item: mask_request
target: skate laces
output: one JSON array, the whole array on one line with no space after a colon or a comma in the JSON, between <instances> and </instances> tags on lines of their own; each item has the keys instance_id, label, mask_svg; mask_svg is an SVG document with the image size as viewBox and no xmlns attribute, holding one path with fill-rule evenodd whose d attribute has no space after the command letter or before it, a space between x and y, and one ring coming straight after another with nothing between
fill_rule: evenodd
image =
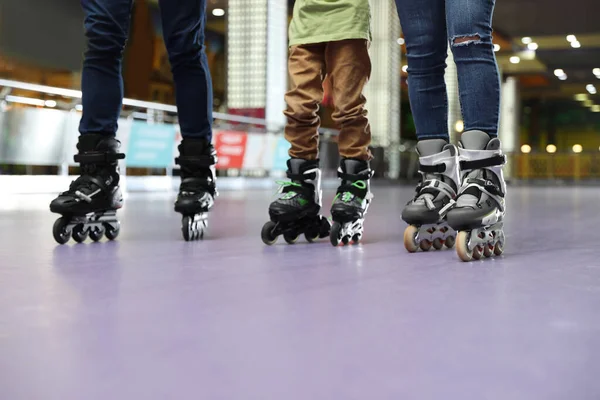
<instances>
[{"instance_id":1,"label":"skate laces","mask_svg":"<svg viewBox=\"0 0 600 400\"><path fill-rule=\"evenodd\" d=\"M367 185L365 181L356 181L348 185L342 185L338 191L334 199L334 202L339 199L343 202L347 203L351 202L354 198L358 197L355 190L351 190L350 187L353 187L361 191L367 190Z\"/></svg>"},{"instance_id":2,"label":"skate laces","mask_svg":"<svg viewBox=\"0 0 600 400\"><path fill-rule=\"evenodd\" d=\"M282 196L280 196L280 199L285 200L289 200L296 196L298 193L292 189L297 188L302 188L302 184L291 181L276 181L276 184L280 186L277 193L282 193Z\"/></svg>"}]
</instances>

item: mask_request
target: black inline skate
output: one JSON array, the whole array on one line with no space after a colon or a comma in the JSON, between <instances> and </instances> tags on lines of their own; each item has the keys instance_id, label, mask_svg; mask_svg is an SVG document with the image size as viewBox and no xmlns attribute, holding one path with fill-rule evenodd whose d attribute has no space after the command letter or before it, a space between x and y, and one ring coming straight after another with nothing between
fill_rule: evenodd
<instances>
[{"instance_id":1,"label":"black inline skate","mask_svg":"<svg viewBox=\"0 0 600 400\"><path fill-rule=\"evenodd\" d=\"M419 156L419 171L421 175L421 180L416 189L415 197L407 204L402 213L402 219L409 224L404 233L404 245L407 251L412 253L419 250L428 251L432 248L439 250L444 247L451 248L455 245L456 232L450 228L446 221L446 215L454 205L459 184L458 151L455 146L442 139L421 140L417 145L417 152Z\"/></svg>"},{"instance_id":2,"label":"black inline skate","mask_svg":"<svg viewBox=\"0 0 600 400\"><path fill-rule=\"evenodd\" d=\"M331 209L332 219L334 222L331 230L330 239L332 245L337 247L341 241L345 245L349 243L358 244L362 237L364 229L364 219L373 196L370 190L370 180L373 174L368 161L352 159L341 159L338 171L338 176L341 180L341 183L337 190Z\"/></svg>"},{"instance_id":3,"label":"black inline skate","mask_svg":"<svg viewBox=\"0 0 600 400\"><path fill-rule=\"evenodd\" d=\"M503 221L505 213L505 202L506 186L502 171L506 159L501 150L501 144L499 138L491 138L487 133L480 131L469 131L462 134L459 147L460 168L462 182L455 207L447 214L448 224L454 229L458 231L456 246L457 253L460 259L467 262L473 259L478 260L484 257L500 256L504 250L505 236L503 230Z\"/></svg>"},{"instance_id":4,"label":"black inline skate","mask_svg":"<svg viewBox=\"0 0 600 400\"><path fill-rule=\"evenodd\" d=\"M84 241L89 237L94 241L98 241L105 235L109 240L113 240L119 235L120 225L115 212L123 206L123 198L119 185L118 160L126 158L124 154L118 152L121 143L112 135L94 134L85 134L80 136L77 146L78 152L74 157L75 162L81 165L81 176L71 183L68 191L62 193L50 203L51 212L63 215L54 223L53 230L54 239L60 244L66 244L72 236L78 244Z\"/></svg>"},{"instance_id":5,"label":"black inline skate","mask_svg":"<svg viewBox=\"0 0 600 400\"><path fill-rule=\"evenodd\" d=\"M283 235L285 241L289 244L295 244L300 234L304 234L306 240L312 243L318 239L328 237L330 230L330 224L327 219L319 215L322 200L321 179L321 173L318 160L289 159L287 163L287 177L291 180L277 182L281 187L279 198L270 204L269 210L270 220L262 227L261 238L266 245L273 245L277 240L278 236Z\"/></svg>"},{"instance_id":6,"label":"black inline skate","mask_svg":"<svg viewBox=\"0 0 600 400\"><path fill-rule=\"evenodd\" d=\"M208 223L208 213L214 204L214 199L217 195L215 169L217 158L216 151L209 141L202 139L196 139L184 138L178 148L181 155L175 161L181 168L181 182L178 196L174 207L175 211L182 214L182 230L183 238L187 241L203 239Z\"/></svg>"}]
</instances>

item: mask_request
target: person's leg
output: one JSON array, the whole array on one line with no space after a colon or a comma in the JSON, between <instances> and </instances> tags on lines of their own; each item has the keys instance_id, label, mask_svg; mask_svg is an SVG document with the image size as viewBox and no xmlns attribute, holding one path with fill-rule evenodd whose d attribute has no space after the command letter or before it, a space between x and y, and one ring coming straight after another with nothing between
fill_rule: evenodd
<instances>
[{"instance_id":1,"label":"person's leg","mask_svg":"<svg viewBox=\"0 0 600 400\"><path fill-rule=\"evenodd\" d=\"M331 208L332 219L335 223L332 229L331 239L332 245L338 245L340 241L346 243L350 241L357 242L362 238L364 218L372 198L370 190L370 180L372 173L369 162L372 157L369 148L371 141L371 131L365 107L366 99L363 94L364 88L370 77L371 71L371 63L368 51L368 42L364 40L345 40L327 43L326 58L327 73L331 78L333 100L335 108L332 117L340 129L338 144L341 158L338 173L341 182Z\"/></svg>"},{"instance_id":2,"label":"person's leg","mask_svg":"<svg viewBox=\"0 0 600 400\"><path fill-rule=\"evenodd\" d=\"M497 136L499 119L500 101L500 82L498 69L493 49L492 34L492 18L495 0L446 0L446 13L449 41L457 68L461 106L464 122L465 131L479 130L487 133L492 137Z\"/></svg>"},{"instance_id":3,"label":"person's leg","mask_svg":"<svg viewBox=\"0 0 600 400\"><path fill-rule=\"evenodd\" d=\"M420 248L425 251L431 248L441 249L445 245L452 248L454 241L454 232L450 231L444 221L445 215L455 198L458 187L458 164L456 147L448 144L448 102L444 76L448 46L446 23L445 0L396 0L397 7L405 37L407 49L409 94L418 137L417 152L419 156L419 169L421 180L417 187L414 198L407 204L402 213L402 219L409 224L404 234L404 245L409 252L415 252Z\"/></svg>"},{"instance_id":4,"label":"person's leg","mask_svg":"<svg viewBox=\"0 0 600 400\"><path fill-rule=\"evenodd\" d=\"M324 94L323 83L325 72L325 44L311 44L291 47L288 62L288 67L291 89L284 95L288 107L284 112L287 118L285 137L290 144L287 176L290 181L282 183L281 194L269 207L270 221L264 225L261 235L263 242L269 245L274 243L282 233L287 243L293 243L303 232L309 241L329 235L329 224L327 220L319 216L322 201L321 180L321 172L319 167L318 150L319 141L318 130L320 123L318 112Z\"/></svg>"},{"instance_id":5,"label":"person's leg","mask_svg":"<svg viewBox=\"0 0 600 400\"><path fill-rule=\"evenodd\" d=\"M448 109L446 87L444 77L448 47L446 25L445 0L396 0L397 9L400 19L406 43L408 68L408 83L411 108L416 127L417 138L421 140L430 139L443 139L448 141Z\"/></svg>"},{"instance_id":6,"label":"person's leg","mask_svg":"<svg viewBox=\"0 0 600 400\"><path fill-rule=\"evenodd\" d=\"M179 123L183 139L179 147L179 156L175 161L181 168L181 183L174 210L182 214L182 231L185 240L202 239L207 225L207 212L212 208L216 194L215 173L216 153L212 145L213 101L212 83L204 44L205 36L204 32L206 19L206 0L160 0L159 5L161 10L163 34L174 79Z\"/></svg>"},{"instance_id":7,"label":"person's leg","mask_svg":"<svg viewBox=\"0 0 600 400\"><path fill-rule=\"evenodd\" d=\"M451 46L458 71L459 88L465 129L460 138L459 149L461 176L461 186L455 207L447 215L449 225L456 230L460 230L457 240L457 251L460 258L465 261L484 256L500 255L503 251L504 241L503 224L506 188L502 172L505 158L501 150L501 143L497 137L500 101L500 86L498 70L493 50L492 35L492 18L495 0L447 0L447 23Z\"/></svg>"},{"instance_id":8,"label":"person's leg","mask_svg":"<svg viewBox=\"0 0 600 400\"><path fill-rule=\"evenodd\" d=\"M123 51L128 37L132 0L82 0L81 4L85 15L84 25L87 42L82 76L83 112L79 128L81 134L77 146L78 152L73 159L81 165L81 175L72 183L67 191L60 194L50 205L50 211L63 215L55 224L53 231L56 241L62 244L67 242L71 236L78 242L83 241L89 236L94 240L98 240L105 234L110 239L115 239L119 231L119 223L116 218L116 210L122 207L123 200L119 185L118 160L124 158L124 154L119 152L120 142L116 139L117 123L122 105L123 91L121 68Z\"/></svg>"}]
</instances>

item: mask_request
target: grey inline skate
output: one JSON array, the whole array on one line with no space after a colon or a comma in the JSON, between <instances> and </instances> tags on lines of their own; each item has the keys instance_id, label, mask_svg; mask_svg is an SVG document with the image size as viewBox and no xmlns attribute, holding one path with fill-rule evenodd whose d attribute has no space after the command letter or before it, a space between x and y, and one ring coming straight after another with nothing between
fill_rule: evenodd
<instances>
[{"instance_id":1,"label":"grey inline skate","mask_svg":"<svg viewBox=\"0 0 600 400\"><path fill-rule=\"evenodd\" d=\"M105 235L110 240L114 240L120 232L120 225L115 212L123 206L123 198L119 185L118 160L126 158L124 154L119 153L120 143L113 135L97 134L83 134L79 138L77 146L78 151L73 160L81 165L81 176L71 183L68 191L62 193L50 203L51 212L61 214L60 218L55 221L53 228L53 236L57 243L64 244L68 242L71 237L78 243L85 241L89 236L93 241L98 241Z\"/></svg>"},{"instance_id":2,"label":"grey inline skate","mask_svg":"<svg viewBox=\"0 0 600 400\"><path fill-rule=\"evenodd\" d=\"M287 244L294 244L303 233L306 240L311 243L317 240L328 236L331 228L328 220L320 215L322 201L321 178L321 173L318 160L292 159L287 161L287 176L291 181L278 181L281 186L279 198L270 204L269 211L270 220L262 227L261 238L265 244L272 245L276 243L278 237L282 234Z\"/></svg>"},{"instance_id":3,"label":"grey inline skate","mask_svg":"<svg viewBox=\"0 0 600 400\"><path fill-rule=\"evenodd\" d=\"M505 157L502 153L500 139L490 137L487 133L480 131L469 131L462 134L459 147L460 166L462 183L455 206L447 215L448 223L452 228L458 231L456 246L458 256L463 261L501 255L504 249L505 238L503 230L503 221L505 213L505 202L506 186L503 176L502 169L506 161Z\"/></svg>"},{"instance_id":4,"label":"grey inline skate","mask_svg":"<svg viewBox=\"0 0 600 400\"><path fill-rule=\"evenodd\" d=\"M358 244L363 236L365 216L374 195L370 192L370 180L373 175L369 162L360 160L350 159L341 159L338 171L338 177L342 180L338 190L331 208L332 219L334 222L331 230L330 241L333 246L338 246L340 242L345 245L349 243Z\"/></svg>"},{"instance_id":5,"label":"grey inline skate","mask_svg":"<svg viewBox=\"0 0 600 400\"><path fill-rule=\"evenodd\" d=\"M215 167L217 160L216 151L209 141L201 139L184 138L178 148L181 155L175 161L181 168L181 182L178 195L174 207L175 211L182 214L182 233L184 240L189 241L203 239L208 223L208 213L214 204L214 199L217 195Z\"/></svg>"},{"instance_id":6,"label":"grey inline skate","mask_svg":"<svg viewBox=\"0 0 600 400\"><path fill-rule=\"evenodd\" d=\"M456 234L448 225L446 218L448 211L453 207L459 184L458 151L455 146L442 139L421 140L417 145L417 152L419 156L419 171L421 175L421 180L416 189L415 197L407 204L402 213L402 219L409 224L404 233L404 245L407 251L412 253L419 250L428 251L433 247L438 251L445 246L450 249L454 246Z\"/></svg>"}]
</instances>

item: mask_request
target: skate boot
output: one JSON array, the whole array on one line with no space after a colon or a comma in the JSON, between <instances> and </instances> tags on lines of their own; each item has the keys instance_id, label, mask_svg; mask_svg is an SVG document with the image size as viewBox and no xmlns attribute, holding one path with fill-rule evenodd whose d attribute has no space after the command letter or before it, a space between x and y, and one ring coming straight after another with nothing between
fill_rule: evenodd
<instances>
[{"instance_id":1,"label":"skate boot","mask_svg":"<svg viewBox=\"0 0 600 400\"><path fill-rule=\"evenodd\" d=\"M273 245L277 240L278 236L283 235L285 241L289 244L293 244L297 241L300 234L304 234L306 240L310 243L328 236L330 231L330 225L326 218L319 215L322 203L321 176L318 159L313 161L293 158L287 161L287 176L291 181L282 181L276 182L281 185L279 198L270 204L269 210L270 220L262 227L261 238L266 245Z\"/></svg>"},{"instance_id":2,"label":"skate boot","mask_svg":"<svg viewBox=\"0 0 600 400\"><path fill-rule=\"evenodd\" d=\"M419 156L419 171L422 179L416 188L416 195L406 206L402 213L402 219L409 224L404 233L404 244L407 251L413 253L420 249L427 252L433 246L437 251L445 247L450 248L454 247L456 233L449 227L446 221L446 214L453 207L459 184L458 152L456 147L442 139L421 140L417 145L417 152Z\"/></svg>"},{"instance_id":3,"label":"skate boot","mask_svg":"<svg viewBox=\"0 0 600 400\"><path fill-rule=\"evenodd\" d=\"M351 240L353 244L358 244L362 238L364 227L364 219L373 196L370 190L370 180L373 174L368 161L364 161L353 159L341 159L338 171L338 177L342 180L331 208L332 219L334 222L331 230L330 241L333 246L338 246L341 241L346 246Z\"/></svg>"},{"instance_id":4,"label":"skate boot","mask_svg":"<svg viewBox=\"0 0 600 400\"><path fill-rule=\"evenodd\" d=\"M181 167L181 182L178 195L174 207L175 211L182 214L182 233L184 240L189 241L203 239L208 223L208 213L214 204L214 199L217 195L215 167L217 160L216 152L210 142L204 139L196 139L184 138L178 148L180 155L174 162Z\"/></svg>"},{"instance_id":5,"label":"skate boot","mask_svg":"<svg viewBox=\"0 0 600 400\"><path fill-rule=\"evenodd\" d=\"M462 183L455 206L447 215L448 223L451 227L459 232L457 236L456 247L459 258L464 261L502 254L505 240L503 229L503 220L505 212L505 199L506 187L502 172L502 168L506 160L500 148L500 141L481 131L469 131L462 134L459 152L461 175Z\"/></svg>"},{"instance_id":6,"label":"skate boot","mask_svg":"<svg viewBox=\"0 0 600 400\"><path fill-rule=\"evenodd\" d=\"M120 225L115 212L123 206L123 199L119 184L118 160L126 158L124 154L118 152L121 143L113 136L102 134L85 134L80 136L77 146L78 151L73 160L81 165L81 176L71 183L68 191L62 193L50 203L51 212L63 215L54 223L53 230L54 239L60 244L66 244L72 236L77 243L85 241L88 236L94 241L98 241L105 235L109 240L113 240L119 235Z\"/></svg>"}]
</instances>

